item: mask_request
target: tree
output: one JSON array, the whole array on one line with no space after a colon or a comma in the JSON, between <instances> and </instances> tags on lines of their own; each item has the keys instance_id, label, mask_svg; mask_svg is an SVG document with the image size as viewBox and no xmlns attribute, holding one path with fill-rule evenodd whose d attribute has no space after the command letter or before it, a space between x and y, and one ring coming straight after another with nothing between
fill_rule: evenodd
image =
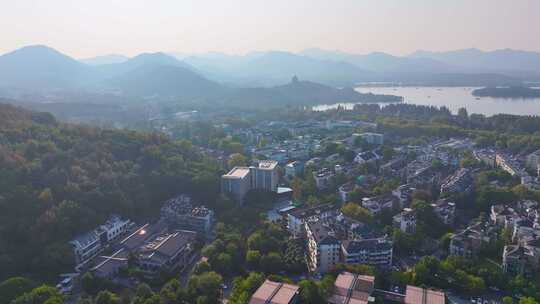
<instances>
[{"instance_id":1,"label":"tree","mask_svg":"<svg viewBox=\"0 0 540 304\"><path fill-rule=\"evenodd\" d=\"M538 303L534 298L530 297L522 297L521 299L520 297L519 304L538 304Z\"/></svg>"},{"instance_id":2,"label":"tree","mask_svg":"<svg viewBox=\"0 0 540 304\"><path fill-rule=\"evenodd\" d=\"M353 219L363 222L368 223L372 221L372 217L370 213L367 209L362 207L357 204L353 203L348 203L343 206L341 210L343 214Z\"/></svg>"},{"instance_id":3,"label":"tree","mask_svg":"<svg viewBox=\"0 0 540 304\"><path fill-rule=\"evenodd\" d=\"M465 121L468 120L469 116L467 111L465 107L464 109L463 107L458 109L458 116L461 120Z\"/></svg>"},{"instance_id":4,"label":"tree","mask_svg":"<svg viewBox=\"0 0 540 304\"><path fill-rule=\"evenodd\" d=\"M246 263L248 268L251 269L258 269L260 264L261 256L261 255L260 251L256 250L248 250L246 256Z\"/></svg>"},{"instance_id":5,"label":"tree","mask_svg":"<svg viewBox=\"0 0 540 304\"><path fill-rule=\"evenodd\" d=\"M231 168L235 167L246 166L248 162L248 158L245 156L239 153L233 153L229 158L228 163L228 167Z\"/></svg>"},{"instance_id":6,"label":"tree","mask_svg":"<svg viewBox=\"0 0 540 304\"><path fill-rule=\"evenodd\" d=\"M234 304L247 304L251 296L263 283L265 279L263 274L255 272L251 272L246 278L239 277L235 279L233 283L233 287L229 299L229 303Z\"/></svg>"},{"instance_id":7,"label":"tree","mask_svg":"<svg viewBox=\"0 0 540 304\"><path fill-rule=\"evenodd\" d=\"M12 304L39 304L43 303L61 304L64 302L62 296L57 289L51 286L43 285L42 286L35 288L31 291L22 295L16 299L12 301ZM101 304L100 302L95 304Z\"/></svg>"},{"instance_id":8,"label":"tree","mask_svg":"<svg viewBox=\"0 0 540 304\"><path fill-rule=\"evenodd\" d=\"M224 252L219 254L212 264L214 269L218 272L225 275L230 273L232 269L232 258L230 254Z\"/></svg>"},{"instance_id":9,"label":"tree","mask_svg":"<svg viewBox=\"0 0 540 304\"><path fill-rule=\"evenodd\" d=\"M97 295L95 300L95 304L118 304L121 302L120 301L119 297L115 294L109 291L105 290L106 291L100 291Z\"/></svg>"},{"instance_id":10,"label":"tree","mask_svg":"<svg viewBox=\"0 0 540 304\"><path fill-rule=\"evenodd\" d=\"M503 304L513 304L514 302L512 298L513 297L506 296L504 298L503 296L502 302L503 300Z\"/></svg>"},{"instance_id":11,"label":"tree","mask_svg":"<svg viewBox=\"0 0 540 304\"><path fill-rule=\"evenodd\" d=\"M191 276L188 282L188 292L191 298L194 299L196 303L217 303L220 296L221 289L221 285L223 281L221 276L215 272L207 272L199 275L195 275Z\"/></svg>"},{"instance_id":12,"label":"tree","mask_svg":"<svg viewBox=\"0 0 540 304\"><path fill-rule=\"evenodd\" d=\"M31 291L35 286L34 282L28 279L21 277L14 277L4 281L0 283L0 303L10 303L11 301L27 292Z\"/></svg>"},{"instance_id":13,"label":"tree","mask_svg":"<svg viewBox=\"0 0 540 304\"><path fill-rule=\"evenodd\" d=\"M319 287L314 281L308 280L303 280L299 282L300 294L301 302L304 303L318 304L322 304L326 303L325 297L323 296Z\"/></svg>"},{"instance_id":14,"label":"tree","mask_svg":"<svg viewBox=\"0 0 540 304\"><path fill-rule=\"evenodd\" d=\"M276 273L284 269L284 267L282 259L279 253L275 252L270 252L269 254L262 256L261 260L260 261L260 266L263 271L267 273Z\"/></svg>"}]
</instances>

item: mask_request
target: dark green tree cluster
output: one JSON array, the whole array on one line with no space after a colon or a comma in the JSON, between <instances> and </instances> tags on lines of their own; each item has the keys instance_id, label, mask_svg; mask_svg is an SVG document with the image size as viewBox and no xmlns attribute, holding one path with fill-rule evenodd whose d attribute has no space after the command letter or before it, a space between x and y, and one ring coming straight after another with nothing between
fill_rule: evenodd
<instances>
[{"instance_id":1,"label":"dark green tree cluster","mask_svg":"<svg viewBox=\"0 0 540 304\"><path fill-rule=\"evenodd\" d=\"M73 266L70 247L67 242L76 235L94 228L114 212L135 220L148 220L157 215L161 202L181 192L190 193L204 201L214 201L219 191L219 172L216 164L203 156L189 141L172 141L163 135L121 130L111 130L57 123L50 115L31 112L8 106L1 106L0 111L0 169L0 261L0 279L23 273L50 279L60 272L71 271Z\"/></svg>"}]
</instances>

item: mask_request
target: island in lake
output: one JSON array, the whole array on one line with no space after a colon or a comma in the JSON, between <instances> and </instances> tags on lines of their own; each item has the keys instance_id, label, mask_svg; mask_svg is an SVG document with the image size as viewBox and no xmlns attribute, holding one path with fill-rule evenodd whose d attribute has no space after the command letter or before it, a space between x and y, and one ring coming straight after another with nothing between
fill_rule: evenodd
<instances>
[{"instance_id":1,"label":"island in lake","mask_svg":"<svg viewBox=\"0 0 540 304\"><path fill-rule=\"evenodd\" d=\"M540 89L536 89L528 87L515 86L517 87L489 87L478 89L472 91L472 95L479 97L509 98L540 98Z\"/></svg>"}]
</instances>

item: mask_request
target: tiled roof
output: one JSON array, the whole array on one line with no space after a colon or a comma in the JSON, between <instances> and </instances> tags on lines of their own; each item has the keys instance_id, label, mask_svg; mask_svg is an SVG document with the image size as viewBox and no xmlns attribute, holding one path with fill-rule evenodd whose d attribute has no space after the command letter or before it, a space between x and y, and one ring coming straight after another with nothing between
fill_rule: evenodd
<instances>
[{"instance_id":1,"label":"tiled roof","mask_svg":"<svg viewBox=\"0 0 540 304\"><path fill-rule=\"evenodd\" d=\"M299 287L295 285L283 283L275 282L268 280L266 280L257 290L253 295L249 303L250 304L288 304L292 302L298 293Z\"/></svg>"}]
</instances>

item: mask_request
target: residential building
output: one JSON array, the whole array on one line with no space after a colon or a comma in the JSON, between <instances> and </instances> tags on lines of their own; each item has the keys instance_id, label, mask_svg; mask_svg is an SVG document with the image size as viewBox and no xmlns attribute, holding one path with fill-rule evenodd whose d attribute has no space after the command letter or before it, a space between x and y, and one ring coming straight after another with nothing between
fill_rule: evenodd
<instances>
[{"instance_id":1,"label":"residential building","mask_svg":"<svg viewBox=\"0 0 540 304\"><path fill-rule=\"evenodd\" d=\"M149 238L137 251L135 256L138 268L144 273L148 275L155 275L164 270L169 271L180 271L192 261L194 257L194 251L193 243L196 237L196 233L192 231L179 230L177 231L160 233Z\"/></svg>"},{"instance_id":2,"label":"residential building","mask_svg":"<svg viewBox=\"0 0 540 304\"><path fill-rule=\"evenodd\" d=\"M440 188L441 194L464 193L468 193L472 188L473 184L473 179L471 174L471 170L466 168L462 168L444 180Z\"/></svg>"},{"instance_id":3,"label":"residential building","mask_svg":"<svg viewBox=\"0 0 540 304\"><path fill-rule=\"evenodd\" d=\"M313 172L313 177L314 177L317 189L322 190L326 189L332 186L334 181L335 173L328 169L328 168L324 168L316 172Z\"/></svg>"},{"instance_id":4,"label":"residential building","mask_svg":"<svg viewBox=\"0 0 540 304\"><path fill-rule=\"evenodd\" d=\"M257 167L250 167L250 171L252 171L252 189L258 189L263 190L276 193L279 181L279 177L277 168L278 164L276 161L268 160L260 160Z\"/></svg>"},{"instance_id":5,"label":"residential building","mask_svg":"<svg viewBox=\"0 0 540 304\"><path fill-rule=\"evenodd\" d=\"M305 224L309 221L319 221L327 222L336 217L337 217L340 212L340 208L338 206L330 204L321 205L312 207L293 209L287 213L287 227L290 233L295 237L300 237L305 236Z\"/></svg>"},{"instance_id":6,"label":"residential building","mask_svg":"<svg viewBox=\"0 0 540 304\"><path fill-rule=\"evenodd\" d=\"M492 231L491 227L482 225L484 223L479 223L471 226L460 232L453 235L450 242L450 246L449 250L451 255L461 256L467 258L472 258L476 256L484 243L489 243L492 237Z\"/></svg>"},{"instance_id":7,"label":"residential building","mask_svg":"<svg viewBox=\"0 0 540 304\"><path fill-rule=\"evenodd\" d=\"M242 202L244 197L251 188L251 176L250 169L246 167L235 167L228 173L222 176L221 181L221 188L223 193L227 193L232 195L235 200Z\"/></svg>"},{"instance_id":8,"label":"residential building","mask_svg":"<svg viewBox=\"0 0 540 304\"><path fill-rule=\"evenodd\" d=\"M123 219L116 215L112 215L106 222L95 229L79 236L69 242L73 249L76 264L78 269L83 264L93 258L106 248L106 246L127 232L131 225L131 220Z\"/></svg>"},{"instance_id":9,"label":"residential building","mask_svg":"<svg viewBox=\"0 0 540 304\"><path fill-rule=\"evenodd\" d=\"M252 189L263 190L272 192L276 192L279 181L279 177L277 167L279 162L272 160L263 160L258 162L258 166L244 167L235 167L228 173L222 176L221 183L222 192L225 193L231 194L237 201L242 202L246 194Z\"/></svg>"},{"instance_id":10,"label":"residential building","mask_svg":"<svg viewBox=\"0 0 540 304\"><path fill-rule=\"evenodd\" d=\"M402 212L398 214L393 217L393 223L395 228L397 228L406 233L414 233L416 230L416 225L417 221L416 217L416 213L413 209L409 208L405 208Z\"/></svg>"},{"instance_id":11,"label":"residential building","mask_svg":"<svg viewBox=\"0 0 540 304\"><path fill-rule=\"evenodd\" d=\"M529 170L536 171L538 170L540 163L540 150L538 150L528 155L526 159L526 165Z\"/></svg>"},{"instance_id":12,"label":"residential building","mask_svg":"<svg viewBox=\"0 0 540 304\"><path fill-rule=\"evenodd\" d=\"M399 200L394 195L390 194L381 195L376 197L366 198L362 198L362 207L366 208L371 214L375 215L379 213L384 210L391 210L396 209L399 205Z\"/></svg>"},{"instance_id":13,"label":"residential building","mask_svg":"<svg viewBox=\"0 0 540 304\"><path fill-rule=\"evenodd\" d=\"M478 161L488 166L489 167L494 167L496 166L495 157L496 153L492 150L475 150L474 149L473 154Z\"/></svg>"},{"instance_id":14,"label":"residential building","mask_svg":"<svg viewBox=\"0 0 540 304\"><path fill-rule=\"evenodd\" d=\"M366 152L362 152L358 153L354 159L355 162L359 164L374 163L375 163L381 159L383 158L374 151L364 151Z\"/></svg>"},{"instance_id":15,"label":"residential building","mask_svg":"<svg viewBox=\"0 0 540 304\"><path fill-rule=\"evenodd\" d=\"M455 217L456 207L455 203L451 201L448 199L440 199L435 202L436 203L431 204L431 208L432 207L434 212L439 219L446 225L450 226L454 225L455 221Z\"/></svg>"},{"instance_id":16,"label":"residential building","mask_svg":"<svg viewBox=\"0 0 540 304\"><path fill-rule=\"evenodd\" d=\"M497 166L508 173L513 176L520 176L523 171L523 169L519 163L518 160L511 156L500 153L497 153L495 157L495 162Z\"/></svg>"},{"instance_id":17,"label":"residential building","mask_svg":"<svg viewBox=\"0 0 540 304\"><path fill-rule=\"evenodd\" d=\"M305 225L307 240L308 269L312 272L321 273L329 272L340 260L340 248L341 242L336 238L334 230L333 232L328 225L319 221L307 221Z\"/></svg>"},{"instance_id":18,"label":"residential building","mask_svg":"<svg viewBox=\"0 0 540 304\"><path fill-rule=\"evenodd\" d=\"M300 161L293 161L285 166L285 176L290 179L294 179L293 178L302 174L304 169L304 164Z\"/></svg>"},{"instance_id":19,"label":"residential building","mask_svg":"<svg viewBox=\"0 0 540 304\"><path fill-rule=\"evenodd\" d=\"M397 189L393 190L392 193L396 198L398 198L400 208L403 208L410 205L412 201L412 195L416 189L408 184L403 184L405 185L400 185Z\"/></svg>"},{"instance_id":20,"label":"residential building","mask_svg":"<svg viewBox=\"0 0 540 304\"><path fill-rule=\"evenodd\" d=\"M333 294L328 298L328 303L333 304L363 304L374 303L375 299L372 295L374 291L374 286L375 278L372 276L360 275L347 272L341 272L335 280Z\"/></svg>"},{"instance_id":21,"label":"residential building","mask_svg":"<svg viewBox=\"0 0 540 304\"><path fill-rule=\"evenodd\" d=\"M354 183L347 183L341 186L340 186L338 190L342 203L345 203L349 201L350 194L354 191L355 187L356 187Z\"/></svg>"},{"instance_id":22,"label":"residential building","mask_svg":"<svg viewBox=\"0 0 540 304\"><path fill-rule=\"evenodd\" d=\"M194 231L207 236L211 233L214 220L214 212L204 206L193 206L191 197L187 195L183 194L175 198L169 200L165 202L161 209L161 219L165 221L174 228Z\"/></svg>"},{"instance_id":23,"label":"residential building","mask_svg":"<svg viewBox=\"0 0 540 304\"><path fill-rule=\"evenodd\" d=\"M353 137L359 137L363 139L365 141L370 144L377 145L383 145L384 143L384 135L379 133L367 132L365 133L357 134L353 134Z\"/></svg>"},{"instance_id":24,"label":"residential building","mask_svg":"<svg viewBox=\"0 0 540 304\"><path fill-rule=\"evenodd\" d=\"M294 304L299 302L299 287L296 285L278 282L274 282L269 280L265 280L265 282L258 288L250 299L249 304Z\"/></svg>"},{"instance_id":25,"label":"residential building","mask_svg":"<svg viewBox=\"0 0 540 304\"><path fill-rule=\"evenodd\" d=\"M78 236L69 243L72 245L76 265L80 265L86 262L100 253L103 249L102 243L100 237L100 232L96 229L86 233Z\"/></svg>"},{"instance_id":26,"label":"residential building","mask_svg":"<svg viewBox=\"0 0 540 304\"><path fill-rule=\"evenodd\" d=\"M341 247L342 251L343 261L348 264L362 264L386 268L392 266L393 248L393 242L384 237L382 238L354 240L349 240L343 241Z\"/></svg>"}]
</instances>

